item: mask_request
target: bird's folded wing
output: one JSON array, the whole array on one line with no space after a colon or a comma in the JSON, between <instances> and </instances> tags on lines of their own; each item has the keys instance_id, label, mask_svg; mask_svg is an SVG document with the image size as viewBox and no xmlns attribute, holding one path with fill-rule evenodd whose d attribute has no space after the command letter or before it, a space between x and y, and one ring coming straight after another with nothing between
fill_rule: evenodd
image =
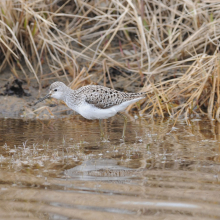
<instances>
[{"instance_id":1,"label":"bird's folded wing","mask_svg":"<svg viewBox=\"0 0 220 220\"><path fill-rule=\"evenodd\" d=\"M122 103L130 100L134 100L140 97L144 97L146 95L139 93L126 93L115 90L108 88L100 86L91 86L90 87L86 87L82 88L87 90L85 100L88 103L93 105L98 108L105 109L109 108L113 106L118 105Z\"/></svg>"},{"instance_id":2,"label":"bird's folded wing","mask_svg":"<svg viewBox=\"0 0 220 220\"><path fill-rule=\"evenodd\" d=\"M101 93L95 94L97 93L91 93L89 97L88 95L85 100L88 103L93 105L98 108L105 109L109 108L115 105L117 105L121 103L119 99L116 99L116 98L109 95L103 94L105 93Z\"/></svg>"}]
</instances>

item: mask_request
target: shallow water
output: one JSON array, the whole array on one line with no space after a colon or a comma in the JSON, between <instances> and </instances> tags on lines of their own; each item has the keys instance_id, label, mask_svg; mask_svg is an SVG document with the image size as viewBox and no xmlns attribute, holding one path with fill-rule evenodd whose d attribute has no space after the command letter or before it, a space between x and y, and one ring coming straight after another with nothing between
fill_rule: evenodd
<instances>
[{"instance_id":1,"label":"shallow water","mask_svg":"<svg viewBox=\"0 0 220 220\"><path fill-rule=\"evenodd\" d=\"M194 219L220 219L220 184L219 180L220 168L220 124L206 119L195 119L187 122L179 120L173 128L174 121L170 119L162 120L153 120L145 118L130 119L127 125L126 138L122 140L123 120L119 115L104 122L105 139L101 139L98 121L88 121L79 116L69 116L61 119L41 120L7 119L0 119L0 219L127 219Z\"/></svg>"}]
</instances>

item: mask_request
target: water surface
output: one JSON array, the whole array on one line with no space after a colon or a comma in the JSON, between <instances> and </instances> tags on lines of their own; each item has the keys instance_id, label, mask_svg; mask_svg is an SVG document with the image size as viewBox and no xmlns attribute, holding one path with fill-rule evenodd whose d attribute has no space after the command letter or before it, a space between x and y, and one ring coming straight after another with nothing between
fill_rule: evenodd
<instances>
[{"instance_id":1,"label":"water surface","mask_svg":"<svg viewBox=\"0 0 220 220\"><path fill-rule=\"evenodd\" d=\"M220 219L220 184L219 180L220 166L220 124L206 119L196 119L189 121L179 120L173 128L174 121L170 119L156 120L145 118L130 119L127 125L126 138L122 140L123 118L117 116L105 121L103 125L106 138L101 138L99 125L98 121L88 121L79 116L69 116L61 119L40 120L24 119L0 119L0 219L115 219L181 219Z\"/></svg>"}]
</instances>

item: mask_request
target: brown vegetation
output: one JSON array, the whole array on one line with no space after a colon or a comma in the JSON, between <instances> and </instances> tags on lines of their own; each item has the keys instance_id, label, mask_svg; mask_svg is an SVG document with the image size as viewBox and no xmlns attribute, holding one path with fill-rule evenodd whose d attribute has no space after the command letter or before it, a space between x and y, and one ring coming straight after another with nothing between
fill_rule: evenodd
<instances>
[{"instance_id":1,"label":"brown vegetation","mask_svg":"<svg viewBox=\"0 0 220 220\"><path fill-rule=\"evenodd\" d=\"M220 7L219 1L163 0L139 0L135 1L129 0L120 1L116 0L110 1L102 0L86 1L40 0L36 1L32 0L28 1L21 0L7 1L0 1L1 14L0 21L0 57L1 61L0 68L1 72L9 65L15 77L19 78L15 70L19 68L28 82L35 80L41 86L42 82L57 79L70 83L74 80L74 84L96 83L91 81L91 73L98 72L106 84L106 77L113 88L114 83L109 72L110 67L117 67L123 72L129 71L134 81L140 81L139 86L144 85L142 90L148 92L148 98L142 106L142 112L149 112L147 114L163 116L168 115L176 117L183 114L187 117L199 113L205 114L220 121L219 66L219 59ZM48 66L51 72L44 74L44 66ZM28 74L23 65L23 60L32 75ZM83 66L87 69L81 71Z\"/></svg>"}]
</instances>

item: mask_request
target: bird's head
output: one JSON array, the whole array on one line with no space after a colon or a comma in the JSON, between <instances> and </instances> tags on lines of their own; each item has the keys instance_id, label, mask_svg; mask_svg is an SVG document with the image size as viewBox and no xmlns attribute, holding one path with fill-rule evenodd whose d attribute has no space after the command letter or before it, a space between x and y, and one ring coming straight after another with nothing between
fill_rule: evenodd
<instances>
[{"instance_id":1,"label":"bird's head","mask_svg":"<svg viewBox=\"0 0 220 220\"><path fill-rule=\"evenodd\" d=\"M40 99L35 103L33 104L35 105L42 101L51 97L56 99L63 100L64 100L65 94L65 90L68 88L64 83L60 82L55 82L51 84L49 89L49 93L44 97Z\"/></svg>"}]
</instances>

